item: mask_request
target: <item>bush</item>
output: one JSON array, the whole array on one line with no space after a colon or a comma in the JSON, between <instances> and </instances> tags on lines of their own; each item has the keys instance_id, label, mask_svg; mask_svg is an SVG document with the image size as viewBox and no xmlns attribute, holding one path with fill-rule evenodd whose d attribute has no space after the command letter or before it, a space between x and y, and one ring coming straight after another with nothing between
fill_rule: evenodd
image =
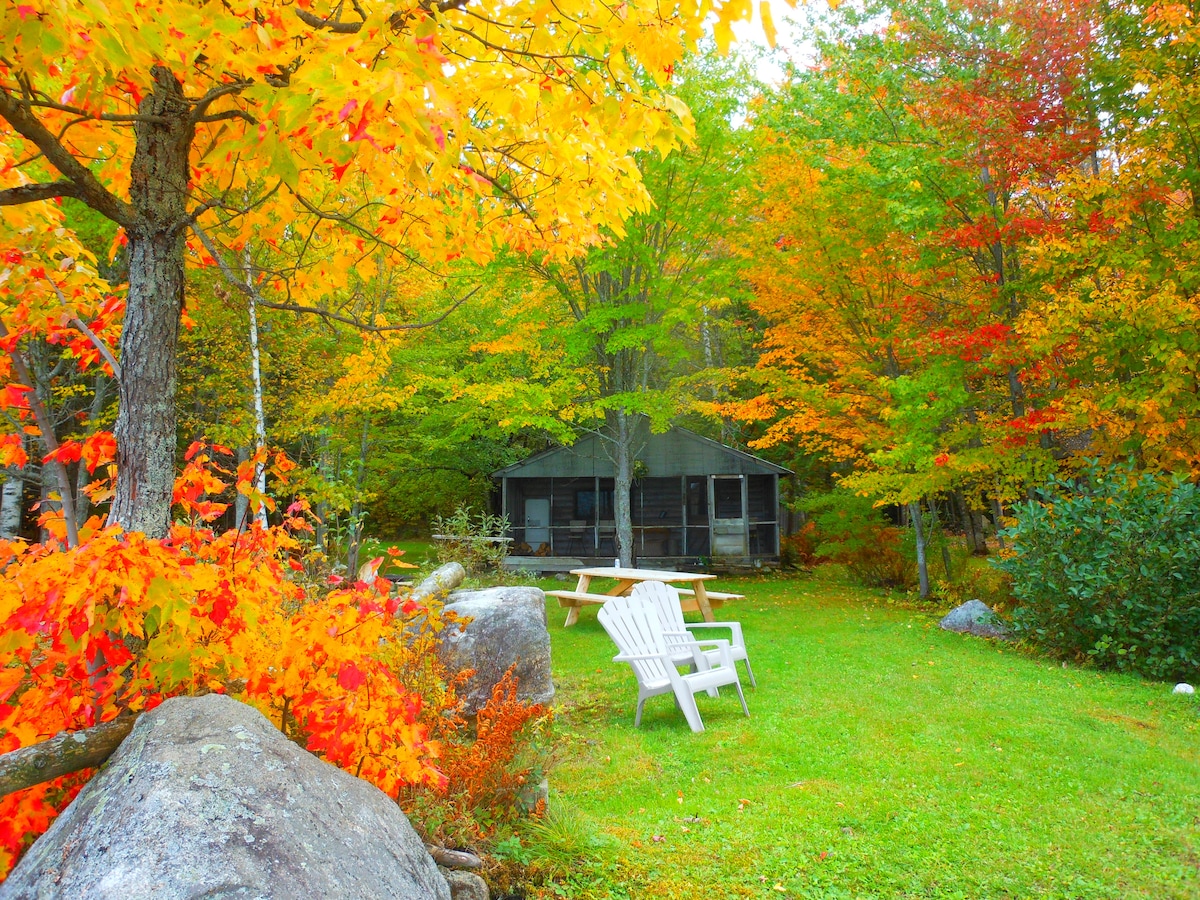
<instances>
[{"instance_id":1,"label":"bush","mask_svg":"<svg viewBox=\"0 0 1200 900\"><path fill-rule=\"evenodd\" d=\"M812 517L819 538L814 553L817 558L843 564L855 580L866 586L910 590L918 584L912 533L889 524L870 498L862 497L847 491L835 491L809 499L803 505Z\"/></svg>"},{"instance_id":2,"label":"bush","mask_svg":"<svg viewBox=\"0 0 1200 900\"><path fill-rule=\"evenodd\" d=\"M81 531L78 547L0 540L0 754L33 744L62 731L78 731L126 712L148 711L169 696L225 692L259 709L289 737L327 761L371 782L394 798L420 788L456 801L447 807L446 831L473 834L525 814L523 787L545 769L549 721L544 708L519 701L514 678L505 677L473 730L462 720L457 689L465 674L446 671L436 654L440 632L458 621L436 601L415 602L376 574L382 559L364 565L355 582L336 574L316 582L303 561L307 504L298 500L287 511L282 525L212 533L204 520L221 516L225 506L206 498L224 489L206 453L196 456L176 484L177 511L190 521L175 523L168 539L151 539L91 520ZM0 879L86 781L86 773L77 773L0 797Z\"/></svg>"},{"instance_id":3,"label":"bush","mask_svg":"<svg viewBox=\"0 0 1200 900\"><path fill-rule=\"evenodd\" d=\"M1200 674L1200 498L1194 485L1178 479L1167 481L1148 474L1136 475L1131 465L1102 467L1094 461L1074 480L1053 479L1047 487L1048 501L1026 503L1015 508L1017 524L1005 533L1015 543L1012 552L994 564L1012 577L1015 598L1014 627L1018 634L1058 657L1090 658L1101 666L1162 679L1195 680Z\"/></svg>"},{"instance_id":4,"label":"bush","mask_svg":"<svg viewBox=\"0 0 1200 900\"><path fill-rule=\"evenodd\" d=\"M460 505L450 517L436 517L434 523L435 533L446 536L438 542L437 554L441 563L459 562L469 574L476 574L499 571L507 554L507 542L498 539L505 537L509 529L508 517L492 515L482 511L477 515L472 514L472 507Z\"/></svg>"}]
</instances>

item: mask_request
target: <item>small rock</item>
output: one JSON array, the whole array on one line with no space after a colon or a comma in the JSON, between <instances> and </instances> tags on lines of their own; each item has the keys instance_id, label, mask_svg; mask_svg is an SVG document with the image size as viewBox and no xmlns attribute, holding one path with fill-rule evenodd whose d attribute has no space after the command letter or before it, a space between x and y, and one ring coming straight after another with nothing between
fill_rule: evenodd
<instances>
[{"instance_id":1,"label":"small rock","mask_svg":"<svg viewBox=\"0 0 1200 900\"><path fill-rule=\"evenodd\" d=\"M490 900L490 891L483 878L473 873L459 870L441 869L442 873L449 887L452 900Z\"/></svg>"},{"instance_id":2,"label":"small rock","mask_svg":"<svg viewBox=\"0 0 1200 900\"><path fill-rule=\"evenodd\" d=\"M1174 688L1173 693L1176 694L1190 695L1195 693L1195 688L1191 685L1187 683L1177 683Z\"/></svg>"},{"instance_id":3,"label":"small rock","mask_svg":"<svg viewBox=\"0 0 1200 900\"><path fill-rule=\"evenodd\" d=\"M1009 637L1009 630L997 619L990 606L977 599L973 599L957 607L940 620L939 627L945 630L960 633L966 633L981 637L1005 639Z\"/></svg>"}]
</instances>

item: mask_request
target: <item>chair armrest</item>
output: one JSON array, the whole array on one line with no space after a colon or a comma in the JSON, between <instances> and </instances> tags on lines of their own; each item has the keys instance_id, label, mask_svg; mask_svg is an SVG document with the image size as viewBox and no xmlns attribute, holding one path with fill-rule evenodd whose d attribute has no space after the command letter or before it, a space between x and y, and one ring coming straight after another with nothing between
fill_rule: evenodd
<instances>
[{"instance_id":1,"label":"chair armrest","mask_svg":"<svg viewBox=\"0 0 1200 900\"><path fill-rule=\"evenodd\" d=\"M715 639L696 640L690 632L664 631L664 637L668 638L670 655L675 655L682 651L688 651L692 654L697 670L707 670L712 666L704 652L706 647L714 648L719 654L723 665L733 665L729 641L723 638Z\"/></svg>"},{"instance_id":2,"label":"chair armrest","mask_svg":"<svg viewBox=\"0 0 1200 900\"><path fill-rule=\"evenodd\" d=\"M745 645L740 622L730 621L731 622L694 623L690 623L686 625L689 630L695 628L728 628L731 632L731 644L735 646L744 647Z\"/></svg>"}]
</instances>

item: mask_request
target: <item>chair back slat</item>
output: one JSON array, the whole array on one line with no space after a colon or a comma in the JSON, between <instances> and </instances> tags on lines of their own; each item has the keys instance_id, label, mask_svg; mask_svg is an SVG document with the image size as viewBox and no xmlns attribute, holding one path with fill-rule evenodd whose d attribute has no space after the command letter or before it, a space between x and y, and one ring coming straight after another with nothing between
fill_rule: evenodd
<instances>
[{"instance_id":1,"label":"chair back slat","mask_svg":"<svg viewBox=\"0 0 1200 900\"><path fill-rule=\"evenodd\" d=\"M648 581L635 584L630 596L642 597L654 605L664 629L672 631L684 631L685 624L678 590L671 585L661 582Z\"/></svg>"},{"instance_id":2,"label":"chair back slat","mask_svg":"<svg viewBox=\"0 0 1200 900\"><path fill-rule=\"evenodd\" d=\"M666 645L657 611L643 599L635 597L615 597L604 604L598 615L599 620L622 654L653 654L666 652ZM660 682L670 678L663 661L656 659L634 661L630 663L642 683Z\"/></svg>"}]
</instances>

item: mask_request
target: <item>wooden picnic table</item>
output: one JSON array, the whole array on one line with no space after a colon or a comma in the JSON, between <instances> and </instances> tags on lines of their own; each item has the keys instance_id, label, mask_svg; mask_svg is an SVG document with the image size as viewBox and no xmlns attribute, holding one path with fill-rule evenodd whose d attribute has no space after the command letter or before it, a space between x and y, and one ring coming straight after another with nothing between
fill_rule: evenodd
<instances>
[{"instance_id":1,"label":"wooden picnic table","mask_svg":"<svg viewBox=\"0 0 1200 900\"><path fill-rule=\"evenodd\" d=\"M717 578L714 574L617 567L594 567L570 570L579 579L575 591L547 591L546 595L558 598L560 605L568 607L569 611L564 628L573 624L578 620L580 606L590 604L602 604L611 597L628 595L637 583L649 581L691 585L679 592L685 597L684 604L685 610L693 604L707 622L715 621L711 606L718 605L726 600L741 599L741 595L708 591L705 582ZM597 578L615 579L618 584L603 594L589 592L592 580Z\"/></svg>"}]
</instances>

